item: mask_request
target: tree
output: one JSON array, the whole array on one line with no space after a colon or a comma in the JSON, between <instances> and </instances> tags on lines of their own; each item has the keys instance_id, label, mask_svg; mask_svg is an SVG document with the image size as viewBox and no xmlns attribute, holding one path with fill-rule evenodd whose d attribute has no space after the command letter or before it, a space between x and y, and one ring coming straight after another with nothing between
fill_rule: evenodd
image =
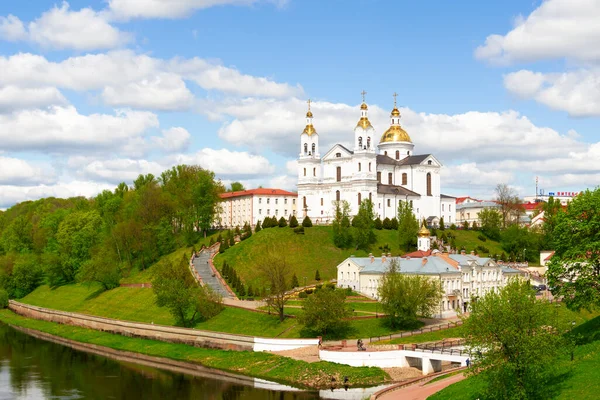
<instances>
[{"instance_id":1,"label":"tree","mask_svg":"<svg viewBox=\"0 0 600 400\"><path fill-rule=\"evenodd\" d=\"M111 246L105 246L97 246L92 252L92 258L83 263L78 274L78 280L81 282L87 282L89 283L96 282L100 284L104 290L109 290L118 287L121 276L121 273L118 260Z\"/></svg>"},{"instance_id":2,"label":"tree","mask_svg":"<svg viewBox=\"0 0 600 400\"><path fill-rule=\"evenodd\" d=\"M442 231L446 230L445 229L445 224L444 219L442 216L440 219L439 225L439 229Z\"/></svg>"},{"instance_id":3,"label":"tree","mask_svg":"<svg viewBox=\"0 0 600 400\"><path fill-rule=\"evenodd\" d=\"M339 248L347 248L351 246L352 242L352 237L349 226L349 220L350 206L348 202L344 200L345 201L338 201L334 202L334 219L332 223L333 239L335 245Z\"/></svg>"},{"instance_id":4,"label":"tree","mask_svg":"<svg viewBox=\"0 0 600 400\"><path fill-rule=\"evenodd\" d=\"M291 283L291 287L294 288L299 287L299 284L298 279L295 273L294 273L292 277Z\"/></svg>"},{"instance_id":5,"label":"tree","mask_svg":"<svg viewBox=\"0 0 600 400\"><path fill-rule=\"evenodd\" d=\"M274 307L279 316L280 321L284 321L284 307L287 302L286 293L288 289L288 285L291 268L284 257L279 254L271 247L264 249L262 258L258 264L258 268L264 280L266 281L269 288L269 294L267 300L269 307Z\"/></svg>"},{"instance_id":6,"label":"tree","mask_svg":"<svg viewBox=\"0 0 600 400\"><path fill-rule=\"evenodd\" d=\"M376 237L374 231L374 218L373 205L370 199L366 199L361 202L357 216L352 220L356 228L355 233L355 240L357 249L369 250L370 245L376 242Z\"/></svg>"},{"instance_id":7,"label":"tree","mask_svg":"<svg viewBox=\"0 0 600 400\"><path fill-rule=\"evenodd\" d=\"M311 219L307 216L303 219L302 225L304 228L308 228L313 226L312 223Z\"/></svg>"},{"instance_id":8,"label":"tree","mask_svg":"<svg viewBox=\"0 0 600 400\"><path fill-rule=\"evenodd\" d=\"M218 314L222 309L222 299L207 286L198 286L188 269L188 261L185 254L179 264L167 262L160 263L156 265L154 278L152 282L153 286L153 290L156 296L156 302L159 307L167 307L176 320L178 324L189 327L193 325L198 319L206 320Z\"/></svg>"},{"instance_id":9,"label":"tree","mask_svg":"<svg viewBox=\"0 0 600 400\"><path fill-rule=\"evenodd\" d=\"M233 192L242 191L246 190L243 184L239 182L236 181L231 183L230 188L228 191L229 192Z\"/></svg>"},{"instance_id":10,"label":"tree","mask_svg":"<svg viewBox=\"0 0 600 400\"><path fill-rule=\"evenodd\" d=\"M464 230L468 230L469 228L469 222L465 220L464 222L463 220L462 227Z\"/></svg>"},{"instance_id":11,"label":"tree","mask_svg":"<svg viewBox=\"0 0 600 400\"><path fill-rule=\"evenodd\" d=\"M523 209L521 205L521 202L517 194L516 190L510 187L506 184L498 184L495 189L496 195L496 201L500 206L500 213L502 217L502 227L504 228L519 221L519 217L523 214Z\"/></svg>"},{"instance_id":12,"label":"tree","mask_svg":"<svg viewBox=\"0 0 600 400\"><path fill-rule=\"evenodd\" d=\"M262 221L258 220L255 227L255 233L257 233L262 230L261 223L261 222Z\"/></svg>"},{"instance_id":13,"label":"tree","mask_svg":"<svg viewBox=\"0 0 600 400\"><path fill-rule=\"evenodd\" d=\"M383 221L383 223L382 224L384 229L388 230L392 229L391 225L391 221L387 216Z\"/></svg>"},{"instance_id":14,"label":"tree","mask_svg":"<svg viewBox=\"0 0 600 400\"><path fill-rule=\"evenodd\" d=\"M299 225L298 221L295 215L292 215L289 222L289 227L292 228L297 228Z\"/></svg>"},{"instance_id":15,"label":"tree","mask_svg":"<svg viewBox=\"0 0 600 400\"><path fill-rule=\"evenodd\" d=\"M43 277L43 272L37 256L33 254L23 254L16 258L10 279L12 280L12 287L14 288L13 297L17 298L21 298L30 293L42 283Z\"/></svg>"},{"instance_id":16,"label":"tree","mask_svg":"<svg viewBox=\"0 0 600 400\"><path fill-rule=\"evenodd\" d=\"M550 196L547 202L542 203L541 209L544 213L543 217L544 223L542 227L543 239L542 246L546 249L552 249L556 247L554 231L556 227L558 215L560 213L563 211L561 204L559 200L555 200L553 196Z\"/></svg>"},{"instance_id":17,"label":"tree","mask_svg":"<svg viewBox=\"0 0 600 400\"><path fill-rule=\"evenodd\" d=\"M320 273L318 269L317 268L315 275L315 279L317 282L321 280Z\"/></svg>"},{"instance_id":18,"label":"tree","mask_svg":"<svg viewBox=\"0 0 600 400\"><path fill-rule=\"evenodd\" d=\"M399 222L397 218L395 217L393 217L390 221L390 229L393 230L397 230L399 226Z\"/></svg>"},{"instance_id":19,"label":"tree","mask_svg":"<svg viewBox=\"0 0 600 400\"><path fill-rule=\"evenodd\" d=\"M285 227L287 226L287 222L285 218L283 216L279 219L278 224L278 225L280 228Z\"/></svg>"},{"instance_id":20,"label":"tree","mask_svg":"<svg viewBox=\"0 0 600 400\"><path fill-rule=\"evenodd\" d=\"M377 217L374 222L374 228L378 230L382 230L383 229L383 225L382 221L380 217Z\"/></svg>"},{"instance_id":21,"label":"tree","mask_svg":"<svg viewBox=\"0 0 600 400\"><path fill-rule=\"evenodd\" d=\"M526 228L522 228L517 225L512 225L502 232L501 237L501 245L503 250L513 255L517 261L532 261L538 259L541 239L541 235Z\"/></svg>"},{"instance_id":22,"label":"tree","mask_svg":"<svg viewBox=\"0 0 600 400\"><path fill-rule=\"evenodd\" d=\"M264 229L271 228L271 223L272 221L270 217L266 216L263 221L262 228Z\"/></svg>"},{"instance_id":23,"label":"tree","mask_svg":"<svg viewBox=\"0 0 600 400\"><path fill-rule=\"evenodd\" d=\"M478 216L482 233L490 239L497 241L501 240L500 239L500 230L502 223L502 216L496 209L488 208L481 211Z\"/></svg>"},{"instance_id":24,"label":"tree","mask_svg":"<svg viewBox=\"0 0 600 400\"><path fill-rule=\"evenodd\" d=\"M341 332L347 329L349 323L345 319L351 317L351 311L346 303L346 298L345 293L341 290L336 290L328 288L324 288L321 290L315 291L313 295L309 296L303 303L303 313L300 318L300 322L307 328L317 334L330 334L336 332Z\"/></svg>"},{"instance_id":25,"label":"tree","mask_svg":"<svg viewBox=\"0 0 600 400\"><path fill-rule=\"evenodd\" d=\"M378 293L383 309L387 316L387 322L393 328L407 328L415 326L418 321L417 316L430 317L438 309L442 296L442 290L440 282L426 276L418 275L406 275L401 273L399 262L394 258L390 263L389 268L381 279Z\"/></svg>"},{"instance_id":26,"label":"tree","mask_svg":"<svg viewBox=\"0 0 600 400\"><path fill-rule=\"evenodd\" d=\"M569 308L576 310L583 308L591 309L596 306L600 306L600 187L593 191L587 190L580 194L569 203L565 212L557 212L556 217L556 224L553 231L555 239L555 252L550 261L548 268L548 281L550 287L554 287L553 292L554 296L561 296Z\"/></svg>"},{"instance_id":27,"label":"tree","mask_svg":"<svg viewBox=\"0 0 600 400\"><path fill-rule=\"evenodd\" d=\"M0 309L7 308L9 303L9 298L8 293L6 290L2 289L0 289Z\"/></svg>"},{"instance_id":28,"label":"tree","mask_svg":"<svg viewBox=\"0 0 600 400\"><path fill-rule=\"evenodd\" d=\"M412 204L406 201L399 201L398 212L399 225L398 226L400 248L401 248L407 251L416 246L417 242L417 236L419 228L418 223L415 216L414 216Z\"/></svg>"},{"instance_id":29,"label":"tree","mask_svg":"<svg viewBox=\"0 0 600 400\"><path fill-rule=\"evenodd\" d=\"M464 319L464 332L468 332L466 343L472 354L477 354L469 371L470 374L481 374L487 384L486 393L490 398L513 399L543 399L552 397L548 391L548 384L552 378L549 371L564 343L563 335L565 328L558 319L555 308L546 301L537 300L529 282L513 278L507 285L498 291L490 291L470 304L471 309L470 316Z\"/></svg>"}]
</instances>

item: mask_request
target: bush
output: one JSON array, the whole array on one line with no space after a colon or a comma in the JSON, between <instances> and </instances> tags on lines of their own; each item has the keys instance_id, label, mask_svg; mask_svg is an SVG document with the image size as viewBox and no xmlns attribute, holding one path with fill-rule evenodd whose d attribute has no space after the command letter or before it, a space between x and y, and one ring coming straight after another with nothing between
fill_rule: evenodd
<instances>
[{"instance_id":1,"label":"bush","mask_svg":"<svg viewBox=\"0 0 600 400\"><path fill-rule=\"evenodd\" d=\"M298 295L299 298L304 299L308 297L308 294L307 293L303 291L304 292L300 292Z\"/></svg>"},{"instance_id":2,"label":"bush","mask_svg":"<svg viewBox=\"0 0 600 400\"><path fill-rule=\"evenodd\" d=\"M299 226L298 220L297 220L296 216L293 215L290 219L289 223L289 227L291 228L295 228Z\"/></svg>"},{"instance_id":3,"label":"bush","mask_svg":"<svg viewBox=\"0 0 600 400\"><path fill-rule=\"evenodd\" d=\"M255 227L255 233L257 233L262 230L261 223L261 222L262 221L258 220Z\"/></svg>"},{"instance_id":4,"label":"bush","mask_svg":"<svg viewBox=\"0 0 600 400\"><path fill-rule=\"evenodd\" d=\"M454 224L453 223L450 227L451 230L456 230L457 228L458 227Z\"/></svg>"},{"instance_id":5,"label":"bush","mask_svg":"<svg viewBox=\"0 0 600 400\"><path fill-rule=\"evenodd\" d=\"M316 281L320 281L321 279L319 270L317 268L315 275L315 279Z\"/></svg>"},{"instance_id":6,"label":"bush","mask_svg":"<svg viewBox=\"0 0 600 400\"><path fill-rule=\"evenodd\" d=\"M308 289L303 292L304 293L307 295L309 295L313 293L313 289Z\"/></svg>"},{"instance_id":7,"label":"bush","mask_svg":"<svg viewBox=\"0 0 600 400\"><path fill-rule=\"evenodd\" d=\"M325 284L325 288L335 290L336 287L334 283L330 282Z\"/></svg>"},{"instance_id":8,"label":"bush","mask_svg":"<svg viewBox=\"0 0 600 400\"><path fill-rule=\"evenodd\" d=\"M383 225L382 220L378 217L379 218L375 219L374 224L375 229L380 230L384 229L383 228Z\"/></svg>"},{"instance_id":9,"label":"bush","mask_svg":"<svg viewBox=\"0 0 600 400\"><path fill-rule=\"evenodd\" d=\"M304 228L308 228L313 226L311 219L307 216L303 219L302 225Z\"/></svg>"},{"instance_id":10,"label":"bush","mask_svg":"<svg viewBox=\"0 0 600 400\"><path fill-rule=\"evenodd\" d=\"M390 229L393 230L398 230L399 224L398 220L395 217L391 219L390 225Z\"/></svg>"},{"instance_id":11,"label":"bush","mask_svg":"<svg viewBox=\"0 0 600 400\"><path fill-rule=\"evenodd\" d=\"M281 229L282 228L287 226L287 222L285 218L283 216L279 219L278 224L278 225Z\"/></svg>"},{"instance_id":12,"label":"bush","mask_svg":"<svg viewBox=\"0 0 600 400\"><path fill-rule=\"evenodd\" d=\"M324 284L317 284L315 287L315 291L320 290L322 289L323 285Z\"/></svg>"},{"instance_id":13,"label":"bush","mask_svg":"<svg viewBox=\"0 0 600 400\"><path fill-rule=\"evenodd\" d=\"M485 242L487 240L486 236L482 235L484 234L479 234L477 237L479 240Z\"/></svg>"},{"instance_id":14,"label":"bush","mask_svg":"<svg viewBox=\"0 0 600 400\"><path fill-rule=\"evenodd\" d=\"M9 303L9 297L7 291L3 289L0 289L0 309L7 308Z\"/></svg>"},{"instance_id":15,"label":"bush","mask_svg":"<svg viewBox=\"0 0 600 400\"><path fill-rule=\"evenodd\" d=\"M387 216L383 221L383 223L382 224L384 229L389 230L391 229L391 221Z\"/></svg>"},{"instance_id":16,"label":"bush","mask_svg":"<svg viewBox=\"0 0 600 400\"><path fill-rule=\"evenodd\" d=\"M304 234L304 228L303 226L299 226L299 227L294 228L294 233L299 234Z\"/></svg>"}]
</instances>

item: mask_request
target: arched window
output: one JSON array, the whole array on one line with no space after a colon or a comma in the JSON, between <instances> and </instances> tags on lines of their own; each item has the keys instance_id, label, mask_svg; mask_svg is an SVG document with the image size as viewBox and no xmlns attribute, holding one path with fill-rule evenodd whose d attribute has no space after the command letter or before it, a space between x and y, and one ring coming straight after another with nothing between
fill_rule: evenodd
<instances>
[{"instance_id":1,"label":"arched window","mask_svg":"<svg viewBox=\"0 0 600 400\"><path fill-rule=\"evenodd\" d=\"M431 174L429 173L427 173L426 181L427 189L427 196L432 196L431 179Z\"/></svg>"},{"instance_id":2,"label":"arched window","mask_svg":"<svg viewBox=\"0 0 600 400\"><path fill-rule=\"evenodd\" d=\"M370 191L369 196L369 201L372 202L372 194Z\"/></svg>"},{"instance_id":3,"label":"arched window","mask_svg":"<svg viewBox=\"0 0 600 400\"><path fill-rule=\"evenodd\" d=\"M306 168L304 168L304 176L306 176Z\"/></svg>"},{"instance_id":4,"label":"arched window","mask_svg":"<svg viewBox=\"0 0 600 400\"><path fill-rule=\"evenodd\" d=\"M313 176L317 177L316 176L316 168L313 168Z\"/></svg>"},{"instance_id":5,"label":"arched window","mask_svg":"<svg viewBox=\"0 0 600 400\"><path fill-rule=\"evenodd\" d=\"M304 147L304 153L306 154L308 151L308 146L305 142Z\"/></svg>"},{"instance_id":6,"label":"arched window","mask_svg":"<svg viewBox=\"0 0 600 400\"><path fill-rule=\"evenodd\" d=\"M360 173L361 169L361 163L358 163L358 170Z\"/></svg>"},{"instance_id":7,"label":"arched window","mask_svg":"<svg viewBox=\"0 0 600 400\"><path fill-rule=\"evenodd\" d=\"M338 166L336 169L337 178L337 182L340 182L341 180L341 166Z\"/></svg>"},{"instance_id":8,"label":"arched window","mask_svg":"<svg viewBox=\"0 0 600 400\"><path fill-rule=\"evenodd\" d=\"M307 208L307 203L305 195L303 198L303 208Z\"/></svg>"},{"instance_id":9,"label":"arched window","mask_svg":"<svg viewBox=\"0 0 600 400\"><path fill-rule=\"evenodd\" d=\"M370 148L371 139L369 136L367 139L367 148Z\"/></svg>"},{"instance_id":10,"label":"arched window","mask_svg":"<svg viewBox=\"0 0 600 400\"><path fill-rule=\"evenodd\" d=\"M428 165L432 165L432 160L428 160Z\"/></svg>"},{"instance_id":11,"label":"arched window","mask_svg":"<svg viewBox=\"0 0 600 400\"><path fill-rule=\"evenodd\" d=\"M400 155L399 151L397 149L396 154L396 160L398 160Z\"/></svg>"},{"instance_id":12,"label":"arched window","mask_svg":"<svg viewBox=\"0 0 600 400\"><path fill-rule=\"evenodd\" d=\"M361 193L358 193L358 204L360 207L361 201Z\"/></svg>"},{"instance_id":13,"label":"arched window","mask_svg":"<svg viewBox=\"0 0 600 400\"><path fill-rule=\"evenodd\" d=\"M336 192L336 201L340 201L340 192L338 189Z\"/></svg>"},{"instance_id":14,"label":"arched window","mask_svg":"<svg viewBox=\"0 0 600 400\"><path fill-rule=\"evenodd\" d=\"M362 137L359 137L358 140L358 147L361 148L362 148Z\"/></svg>"},{"instance_id":15,"label":"arched window","mask_svg":"<svg viewBox=\"0 0 600 400\"><path fill-rule=\"evenodd\" d=\"M407 173L403 173L402 176L402 185L407 185Z\"/></svg>"},{"instance_id":16,"label":"arched window","mask_svg":"<svg viewBox=\"0 0 600 400\"><path fill-rule=\"evenodd\" d=\"M321 198L321 205L322 207L324 203L324 199L322 198Z\"/></svg>"},{"instance_id":17,"label":"arched window","mask_svg":"<svg viewBox=\"0 0 600 400\"><path fill-rule=\"evenodd\" d=\"M388 173L388 184L391 185L393 184L393 175L392 173Z\"/></svg>"},{"instance_id":18,"label":"arched window","mask_svg":"<svg viewBox=\"0 0 600 400\"><path fill-rule=\"evenodd\" d=\"M316 150L316 145L314 142L312 145L312 153L315 154Z\"/></svg>"},{"instance_id":19,"label":"arched window","mask_svg":"<svg viewBox=\"0 0 600 400\"><path fill-rule=\"evenodd\" d=\"M378 183L381 183L381 171L378 171L377 174L377 179Z\"/></svg>"},{"instance_id":20,"label":"arched window","mask_svg":"<svg viewBox=\"0 0 600 400\"><path fill-rule=\"evenodd\" d=\"M369 172L373 171L372 170L371 168L371 164L369 161Z\"/></svg>"},{"instance_id":21,"label":"arched window","mask_svg":"<svg viewBox=\"0 0 600 400\"><path fill-rule=\"evenodd\" d=\"M384 155L387 156L388 155L386 150L385 152L384 150Z\"/></svg>"}]
</instances>

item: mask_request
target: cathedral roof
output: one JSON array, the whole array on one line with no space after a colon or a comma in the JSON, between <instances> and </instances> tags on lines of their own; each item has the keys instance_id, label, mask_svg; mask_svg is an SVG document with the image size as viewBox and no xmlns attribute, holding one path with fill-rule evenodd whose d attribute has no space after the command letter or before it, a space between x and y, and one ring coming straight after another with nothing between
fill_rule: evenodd
<instances>
[{"instance_id":1,"label":"cathedral roof","mask_svg":"<svg viewBox=\"0 0 600 400\"><path fill-rule=\"evenodd\" d=\"M395 160L388 156L379 154L381 155L377 155L377 164L385 164L401 166L404 165L416 165L420 164L431 155L430 154L418 155L408 156L401 160Z\"/></svg>"},{"instance_id":2,"label":"cathedral roof","mask_svg":"<svg viewBox=\"0 0 600 400\"><path fill-rule=\"evenodd\" d=\"M393 185L377 184L377 194L388 194L406 196L412 196L421 197L418 193L411 191L402 186Z\"/></svg>"},{"instance_id":3,"label":"cathedral roof","mask_svg":"<svg viewBox=\"0 0 600 400\"><path fill-rule=\"evenodd\" d=\"M311 136L317 133L316 130L312 124L307 124L303 131L303 134L308 134L308 136Z\"/></svg>"},{"instance_id":4,"label":"cathedral roof","mask_svg":"<svg viewBox=\"0 0 600 400\"><path fill-rule=\"evenodd\" d=\"M391 125L388 129L382 136L380 142L381 143L404 142L412 142L412 141L409 135L403 128L398 125Z\"/></svg>"}]
</instances>

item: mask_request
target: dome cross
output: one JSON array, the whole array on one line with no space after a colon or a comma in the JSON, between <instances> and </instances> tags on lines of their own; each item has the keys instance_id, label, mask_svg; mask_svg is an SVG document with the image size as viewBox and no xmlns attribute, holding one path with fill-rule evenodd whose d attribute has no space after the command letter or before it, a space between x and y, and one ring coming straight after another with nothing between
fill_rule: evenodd
<instances>
[{"instance_id":1,"label":"dome cross","mask_svg":"<svg viewBox=\"0 0 600 400\"><path fill-rule=\"evenodd\" d=\"M394 99L394 108L396 108L396 99L398 95L395 91L393 95Z\"/></svg>"},{"instance_id":2,"label":"dome cross","mask_svg":"<svg viewBox=\"0 0 600 400\"><path fill-rule=\"evenodd\" d=\"M363 89L364 90L361 92L363 104L365 101L365 95L368 93Z\"/></svg>"}]
</instances>

